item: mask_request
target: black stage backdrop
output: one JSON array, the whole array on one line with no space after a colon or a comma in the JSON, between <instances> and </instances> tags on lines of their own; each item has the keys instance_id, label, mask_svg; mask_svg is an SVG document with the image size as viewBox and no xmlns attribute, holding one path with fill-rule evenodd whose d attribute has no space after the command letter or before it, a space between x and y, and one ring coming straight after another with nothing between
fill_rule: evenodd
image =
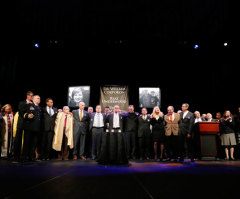
<instances>
[{"instance_id":1,"label":"black stage backdrop","mask_svg":"<svg viewBox=\"0 0 240 199\"><path fill-rule=\"evenodd\" d=\"M67 103L67 90L69 86L82 85L91 85L90 105L94 106L99 103L100 91L100 86L109 85L129 85L129 104L134 104L138 109L138 87L160 87L162 96L161 101L162 109L165 113L168 105L174 105L176 110L180 109L182 102L189 102L191 111L197 110L214 113L226 109L236 110L239 105L238 87L239 83L239 75L236 71L239 64L236 40L234 36L237 18L236 12L232 11L228 0L209 0L199 1L187 0L149 1L81 0L57 1L25 0L21 6L11 9L11 16L4 22L6 33L5 37L1 38L2 42L0 48L5 51L0 56L0 73L1 89L0 100L2 104L9 103L13 105L16 112L17 102L24 99L26 91L31 90L42 97L42 106L46 97L53 97L56 106L60 108ZM37 49L33 47L34 42L39 42L40 47ZM192 45L199 44L199 49L195 50ZM228 42L228 46L224 47L222 42Z\"/></svg>"}]
</instances>

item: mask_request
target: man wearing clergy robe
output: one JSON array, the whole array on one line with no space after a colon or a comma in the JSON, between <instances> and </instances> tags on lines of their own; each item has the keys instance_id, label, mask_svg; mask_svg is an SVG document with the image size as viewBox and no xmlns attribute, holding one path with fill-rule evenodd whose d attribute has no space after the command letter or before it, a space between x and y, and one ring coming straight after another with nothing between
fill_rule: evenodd
<instances>
[{"instance_id":1,"label":"man wearing clergy robe","mask_svg":"<svg viewBox=\"0 0 240 199\"><path fill-rule=\"evenodd\" d=\"M2 107L2 115L0 115L1 118L2 116L2 120L0 120L0 121L2 124L2 129L1 127L2 132L0 135L2 140L1 153L0 152L1 156L0 157L10 158L10 155L12 151L12 135L13 119L12 108L10 104L7 104Z\"/></svg>"},{"instance_id":2,"label":"man wearing clergy robe","mask_svg":"<svg viewBox=\"0 0 240 199\"><path fill-rule=\"evenodd\" d=\"M166 126L166 131L165 131L167 147L168 160L174 159L176 160L178 156L177 151L178 153L178 143L179 125L180 116L179 114L174 112L174 107L172 106L170 106L167 108L168 114L164 116L164 118Z\"/></svg>"},{"instance_id":3,"label":"man wearing clergy robe","mask_svg":"<svg viewBox=\"0 0 240 199\"><path fill-rule=\"evenodd\" d=\"M41 155L41 159L46 160L47 160L50 158L50 154L52 147L52 143L54 134L55 120L58 112L57 108L53 107L53 101L51 98L47 98L46 101L46 108L45 106L42 110L43 116L43 129L42 140Z\"/></svg>"},{"instance_id":4,"label":"man wearing clergy robe","mask_svg":"<svg viewBox=\"0 0 240 199\"><path fill-rule=\"evenodd\" d=\"M92 150L91 148L92 154L92 158L94 161L97 157L100 151L101 144L101 140L102 134L104 131L105 125L106 115L101 113L101 107L102 106L98 105L96 107L96 112L91 114L91 118L89 128L90 133L91 131L92 139Z\"/></svg>"},{"instance_id":5,"label":"man wearing clergy robe","mask_svg":"<svg viewBox=\"0 0 240 199\"><path fill-rule=\"evenodd\" d=\"M147 115L147 110L146 108L142 108L141 114L138 118L138 140L140 156L140 160L144 160L145 159L149 160L150 156L150 137L151 133L150 126L150 117L151 116Z\"/></svg>"},{"instance_id":6,"label":"man wearing clergy robe","mask_svg":"<svg viewBox=\"0 0 240 199\"><path fill-rule=\"evenodd\" d=\"M57 115L55 125L54 131L55 133L53 139L52 148L57 151L58 151L58 159L61 160L68 160L69 154L69 148L72 149L74 144L73 141L73 117L68 106L64 106L66 107L63 107L63 112L59 112Z\"/></svg>"},{"instance_id":7,"label":"man wearing clergy robe","mask_svg":"<svg viewBox=\"0 0 240 199\"><path fill-rule=\"evenodd\" d=\"M78 157L79 156L82 160L86 160L86 158L84 156L85 143L86 135L88 131L89 125L90 117L87 111L84 110L85 106L85 104L84 102L80 102L79 105L79 109L73 111L74 123L73 134L74 132L74 145L73 158L75 161Z\"/></svg>"}]
</instances>

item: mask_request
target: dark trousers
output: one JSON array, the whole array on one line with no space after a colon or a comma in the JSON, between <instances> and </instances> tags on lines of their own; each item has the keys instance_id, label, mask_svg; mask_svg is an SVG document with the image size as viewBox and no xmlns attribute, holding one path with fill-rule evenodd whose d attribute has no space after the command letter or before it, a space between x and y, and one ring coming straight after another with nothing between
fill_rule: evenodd
<instances>
[{"instance_id":1,"label":"dark trousers","mask_svg":"<svg viewBox=\"0 0 240 199\"><path fill-rule=\"evenodd\" d=\"M22 139L23 134L23 130L22 128L18 128L16 134L16 136L14 142L14 159L19 160L21 156Z\"/></svg>"},{"instance_id":2,"label":"dark trousers","mask_svg":"<svg viewBox=\"0 0 240 199\"><path fill-rule=\"evenodd\" d=\"M85 140L86 138L85 143L85 153L87 157L90 157L92 154L92 136L90 132L88 132L87 131L86 136Z\"/></svg>"},{"instance_id":3,"label":"dark trousers","mask_svg":"<svg viewBox=\"0 0 240 199\"><path fill-rule=\"evenodd\" d=\"M150 157L150 134L148 135L143 135L142 137L138 137L138 141L139 147L140 158L145 158Z\"/></svg>"},{"instance_id":4,"label":"dark trousers","mask_svg":"<svg viewBox=\"0 0 240 199\"><path fill-rule=\"evenodd\" d=\"M136 154L136 132L127 132L124 134L126 134L127 150L128 157L132 157L130 156L134 157Z\"/></svg>"},{"instance_id":5,"label":"dark trousers","mask_svg":"<svg viewBox=\"0 0 240 199\"><path fill-rule=\"evenodd\" d=\"M79 155L80 157L84 155L85 143L86 134L80 133L76 134L74 134L74 146L73 155L76 156L77 156L77 155L79 151Z\"/></svg>"},{"instance_id":6,"label":"dark trousers","mask_svg":"<svg viewBox=\"0 0 240 199\"><path fill-rule=\"evenodd\" d=\"M67 160L69 156L69 146L67 145L68 143L68 139L65 134L65 132L64 130L62 144L61 149L62 150L58 152L58 159L65 160Z\"/></svg>"},{"instance_id":7,"label":"dark trousers","mask_svg":"<svg viewBox=\"0 0 240 199\"><path fill-rule=\"evenodd\" d=\"M181 135L177 136L179 137L179 156L182 158L186 157L189 158L193 158L193 141L191 136L191 138L187 138L187 135Z\"/></svg>"},{"instance_id":8,"label":"dark trousers","mask_svg":"<svg viewBox=\"0 0 240 199\"><path fill-rule=\"evenodd\" d=\"M42 135L41 150L41 158L46 159L50 158L52 149L52 145L54 133L53 131L49 131L47 132L43 132Z\"/></svg>"},{"instance_id":9,"label":"dark trousers","mask_svg":"<svg viewBox=\"0 0 240 199\"><path fill-rule=\"evenodd\" d=\"M166 136L166 144L167 154L168 158L171 158L176 159L178 156L178 150L179 142L178 144L179 137L172 134L170 136Z\"/></svg>"},{"instance_id":10,"label":"dark trousers","mask_svg":"<svg viewBox=\"0 0 240 199\"><path fill-rule=\"evenodd\" d=\"M35 159L36 157L35 151L37 147L39 135L40 135L40 132L34 131L24 130L24 137L23 150L22 155L24 160L29 159L27 158L31 159Z\"/></svg>"},{"instance_id":11,"label":"dark trousers","mask_svg":"<svg viewBox=\"0 0 240 199\"><path fill-rule=\"evenodd\" d=\"M93 127L92 130L91 135L92 133L92 150L91 148L92 153L92 157L94 157L98 156L101 148L101 143L102 133L104 132L104 128L97 128Z\"/></svg>"}]
</instances>

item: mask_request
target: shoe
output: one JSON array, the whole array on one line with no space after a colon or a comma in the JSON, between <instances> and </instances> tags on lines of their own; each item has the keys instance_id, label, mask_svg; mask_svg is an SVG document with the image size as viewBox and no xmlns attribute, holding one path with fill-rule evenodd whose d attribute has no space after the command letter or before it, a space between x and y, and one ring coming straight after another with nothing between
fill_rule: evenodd
<instances>
[{"instance_id":1,"label":"shoe","mask_svg":"<svg viewBox=\"0 0 240 199\"><path fill-rule=\"evenodd\" d=\"M78 159L76 155L75 157L74 155L73 160L77 160Z\"/></svg>"},{"instance_id":2,"label":"shoe","mask_svg":"<svg viewBox=\"0 0 240 199\"><path fill-rule=\"evenodd\" d=\"M236 159L231 157L230 160L232 161L236 161L234 160Z\"/></svg>"},{"instance_id":3,"label":"shoe","mask_svg":"<svg viewBox=\"0 0 240 199\"><path fill-rule=\"evenodd\" d=\"M85 160L87 159L83 156L81 156L82 161L83 160Z\"/></svg>"},{"instance_id":4,"label":"shoe","mask_svg":"<svg viewBox=\"0 0 240 199\"><path fill-rule=\"evenodd\" d=\"M148 157L146 157L146 160L150 160L150 158Z\"/></svg>"},{"instance_id":5,"label":"shoe","mask_svg":"<svg viewBox=\"0 0 240 199\"><path fill-rule=\"evenodd\" d=\"M228 161L229 159L230 158L225 158L223 159Z\"/></svg>"}]
</instances>

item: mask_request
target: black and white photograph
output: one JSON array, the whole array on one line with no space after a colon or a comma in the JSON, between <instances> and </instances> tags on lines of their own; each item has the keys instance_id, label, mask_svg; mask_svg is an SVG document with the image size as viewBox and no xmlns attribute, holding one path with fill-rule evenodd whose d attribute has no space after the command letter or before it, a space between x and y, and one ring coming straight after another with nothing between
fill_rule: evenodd
<instances>
[{"instance_id":1,"label":"black and white photograph","mask_svg":"<svg viewBox=\"0 0 240 199\"><path fill-rule=\"evenodd\" d=\"M84 102L86 107L90 106L89 105L90 93L90 86L75 86L73 87L69 87L68 90L68 106L71 107L78 107L80 102Z\"/></svg>"},{"instance_id":2,"label":"black and white photograph","mask_svg":"<svg viewBox=\"0 0 240 199\"><path fill-rule=\"evenodd\" d=\"M161 97L160 88L149 88L143 87L145 88L139 88L139 103L140 107L153 108L156 106L160 106L160 101Z\"/></svg>"}]
</instances>

